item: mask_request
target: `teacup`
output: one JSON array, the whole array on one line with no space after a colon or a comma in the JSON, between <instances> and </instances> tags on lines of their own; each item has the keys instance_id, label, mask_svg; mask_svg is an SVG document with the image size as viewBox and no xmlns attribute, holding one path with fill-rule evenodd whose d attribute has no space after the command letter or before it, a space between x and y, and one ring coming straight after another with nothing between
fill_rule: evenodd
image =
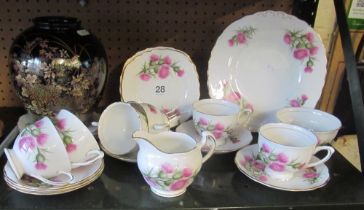
<instances>
[{"instance_id":1,"label":"teacup","mask_svg":"<svg viewBox=\"0 0 364 210\"><path fill-rule=\"evenodd\" d=\"M55 118L55 126L62 140L70 159L71 163L71 167L74 168L81 166L89 165L100 159L104 157L104 153L100 149L96 140L92 134L89 130L83 123L80 119L70 112L64 109L59 111Z\"/></svg>"},{"instance_id":2,"label":"teacup","mask_svg":"<svg viewBox=\"0 0 364 210\"><path fill-rule=\"evenodd\" d=\"M277 117L280 122L292 124L300 126L305 128L313 132L317 136L318 140L318 144L323 144L330 143L336 136L338 132L342 125L339 119L333 115L326 112L315 109L305 108L299 107L301 108L286 108L282 109L277 112Z\"/></svg>"},{"instance_id":3,"label":"teacup","mask_svg":"<svg viewBox=\"0 0 364 210\"><path fill-rule=\"evenodd\" d=\"M313 133L304 128L290 124L280 123L271 123L263 125L259 130L258 143L259 152L258 150L258 158L266 163L266 167L265 170L266 174L272 178L285 181L291 179L297 171L324 163L331 157L335 150L329 146L317 146L317 138ZM326 156L318 161L314 162L310 162L313 155L322 150L326 150L327 152Z\"/></svg>"},{"instance_id":4,"label":"teacup","mask_svg":"<svg viewBox=\"0 0 364 210\"><path fill-rule=\"evenodd\" d=\"M231 135L236 128L242 126L249 118L252 111L251 109L240 109L240 106L232 102L220 99L205 99L198 101L193 104L193 120L196 130L200 134L204 131L210 131L214 136L216 140L216 146L220 146L226 143L226 141Z\"/></svg>"},{"instance_id":5,"label":"teacup","mask_svg":"<svg viewBox=\"0 0 364 210\"><path fill-rule=\"evenodd\" d=\"M98 134L103 150L110 154L117 155L123 155L128 153L132 150L137 146L132 136L135 131L140 130L148 130L145 117L141 115L135 110L131 104L122 102L115 102L108 106L102 113L99 120L98 125Z\"/></svg>"},{"instance_id":6,"label":"teacup","mask_svg":"<svg viewBox=\"0 0 364 210\"><path fill-rule=\"evenodd\" d=\"M74 179L71 173L71 164L65 148L59 135L58 134L56 129L48 117L45 117L32 124L25 127L16 138L13 149L6 149L4 150L11 167L18 179L20 179L25 174L51 185L63 185L71 182ZM50 180L49 178L55 177L60 175L64 175L67 177L61 181Z\"/></svg>"},{"instance_id":7,"label":"teacup","mask_svg":"<svg viewBox=\"0 0 364 210\"><path fill-rule=\"evenodd\" d=\"M108 106L101 114L98 124L98 133L102 148L107 153L113 155L124 155L132 151L137 147L136 143L131 135L138 130L143 130L152 133L157 133L169 130L169 122L167 116L153 105L145 103L139 103L130 101L128 102L116 102Z\"/></svg>"}]
</instances>

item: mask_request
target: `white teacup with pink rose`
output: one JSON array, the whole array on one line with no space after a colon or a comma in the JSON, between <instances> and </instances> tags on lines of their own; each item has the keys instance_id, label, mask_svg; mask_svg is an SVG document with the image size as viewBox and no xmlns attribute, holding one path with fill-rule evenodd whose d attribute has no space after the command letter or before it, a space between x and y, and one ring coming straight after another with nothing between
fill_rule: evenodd
<instances>
[{"instance_id":1,"label":"white teacup with pink rose","mask_svg":"<svg viewBox=\"0 0 364 210\"><path fill-rule=\"evenodd\" d=\"M220 146L226 143L230 138L234 138L234 131L238 128L245 125L244 124L249 118L252 111L251 109L241 109L240 106L232 102L220 99L204 99L198 101L193 104L193 120L196 131L200 134L204 131L208 131L212 133L216 140L216 146Z\"/></svg>"},{"instance_id":2,"label":"white teacup with pink rose","mask_svg":"<svg viewBox=\"0 0 364 210\"><path fill-rule=\"evenodd\" d=\"M4 149L6 155L10 165L17 178L20 179L25 174L35 178L45 183L52 185L64 185L69 183L73 180L73 176L71 173L71 166L69 158L57 131L51 121L48 117L45 117L25 127L16 138L12 149ZM56 177L58 179L52 179Z\"/></svg>"},{"instance_id":3,"label":"white teacup with pink rose","mask_svg":"<svg viewBox=\"0 0 364 210\"><path fill-rule=\"evenodd\" d=\"M262 126L259 131L258 142L258 150L257 157L266 164L264 171L267 175L274 179L285 181L289 180L294 177L295 173L306 168L314 167L327 161L335 151L331 146L317 146L317 139L315 135L307 129L294 125L282 123L270 123ZM315 162L310 162L314 154L325 149L327 152L326 156Z\"/></svg>"},{"instance_id":4,"label":"white teacup with pink rose","mask_svg":"<svg viewBox=\"0 0 364 210\"><path fill-rule=\"evenodd\" d=\"M104 153L101 151L97 142L93 135L80 119L70 112L64 109L63 108L56 116L55 126L63 142L67 152L70 159L72 168L76 168L82 166L89 165L100 159L104 157Z\"/></svg>"}]
</instances>

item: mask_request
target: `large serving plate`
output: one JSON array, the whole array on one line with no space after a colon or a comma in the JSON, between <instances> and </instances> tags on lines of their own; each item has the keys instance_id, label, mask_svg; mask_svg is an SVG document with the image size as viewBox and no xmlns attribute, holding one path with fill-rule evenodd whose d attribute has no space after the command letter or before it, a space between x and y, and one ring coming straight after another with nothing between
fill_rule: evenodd
<instances>
[{"instance_id":1,"label":"large serving plate","mask_svg":"<svg viewBox=\"0 0 364 210\"><path fill-rule=\"evenodd\" d=\"M186 120L192 115L192 103L198 100L200 96L199 81L195 65L187 54L177 49L166 47L157 47L155 48L149 48L143 51L137 53L125 62L120 80L120 93L123 101L131 101L148 103L155 106L164 112L169 116L171 128Z\"/></svg>"},{"instance_id":2,"label":"large serving plate","mask_svg":"<svg viewBox=\"0 0 364 210\"><path fill-rule=\"evenodd\" d=\"M316 32L306 23L295 17L282 12L270 11L265 11L246 16L234 22L225 29L218 39L212 51L208 66L208 82L209 94L211 98L222 98L240 103L244 106L248 106L254 110L247 128L256 132L262 124L277 121L274 114L279 108L290 106L296 106L314 107L319 100L325 79L327 61L323 44Z\"/></svg>"}]
</instances>

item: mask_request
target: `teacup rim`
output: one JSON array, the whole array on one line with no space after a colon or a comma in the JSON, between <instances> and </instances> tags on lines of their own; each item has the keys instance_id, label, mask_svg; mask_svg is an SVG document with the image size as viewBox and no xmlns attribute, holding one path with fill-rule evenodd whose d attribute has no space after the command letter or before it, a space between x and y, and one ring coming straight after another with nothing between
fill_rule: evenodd
<instances>
[{"instance_id":1,"label":"teacup rim","mask_svg":"<svg viewBox=\"0 0 364 210\"><path fill-rule=\"evenodd\" d=\"M105 126L106 114L107 113L112 109L119 106L126 107L130 108L130 109L137 117L139 122L137 126L139 130L142 130L143 125L142 124L142 120L143 120L139 114L132 106L132 105L126 102L118 101L119 102L114 102L108 105L102 112L99 119L98 126L98 136L100 144L103 145L103 148L107 148L108 147L106 144L106 140L108 137L104 135L106 135L105 130L107 126ZM137 144L131 137L130 141L129 140L129 138L127 141L131 142L135 142L133 143L133 148L132 147L129 151L116 155L123 155L128 153L136 146L137 146ZM126 139L124 138L122 141L124 142ZM109 148L108 151L109 152L111 153L109 150L110 150ZM117 154L115 153L113 153L113 154Z\"/></svg>"},{"instance_id":2,"label":"teacup rim","mask_svg":"<svg viewBox=\"0 0 364 210\"><path fill-rule=\"evenodd\" d=\"M306 128L304 128L309 130L312 132L321 134L322 133L328 133L340 130L342 126L342 123L339 118L332 114L318 109L303 107L288 107L280 109L276 112L276 116L279 121L283 123L285 123L280 116L281 115L284 113L301 112L306 112L313 113L315 112L321 114L326 118L331 118L328 120L334 120L336 126L333 126L336 128L326 130L324 131L316 131ZM300 126L298 127L302 127L304 126Z\"/></svg>"},{"instance_id":3,"label":"teacup rim","mask_svg":"<svg viewBox=\"0 0 364 210\"><path fill-rule=\"evenodd\" d=\"M102 125L104 121L105 115L102 114L104 114L114 107L117 106L128 106L133 109L139 120L142 120L139 115L139 113L135 110L131 104L127 102L123 102L119 101L120 102L114 102L110 104L105 108L100 116L98 124L98 128L102 128L103 127ZM142 124L140 121L139 125L140 129L142 128Z\"/></svg>"},{"instance_id":4,"label":"teacup rim","mask_svg":"<svg viewBox=\"0 0 364 210\"><path fill-rule=\"evenodd\" d=\"M57 119L60 113L63 112L67 113L67 115L72 117L73 120L76 120L77 124L79 124L82 128L84 130L91 136L94 138L95 138L88 128L82 121L80 118L70 111L66 109L61 109L57 114L55 118Z\"/></svg>"},{"instance_id":5,"label":"teacup rim","mask_svg":"<svg viewBox=\"0 0 364 210\"><path fill-rule=\"evenodd\" d=\"M192 104L193 110L194 111L207 115L218 117L230 117L239 114L240 110L240 106L239 105L227 100L221 99L205 98L207 99L201 99L197 101ZM203 103L207 103L209 102L213 102L221 104L227 104L225 105L235 106L237 109L236 113L230 114L218 115L204 112L198 109L197 106Z\"/></svg>"},{"instance_id":6,"label":"teacup rim","mask_svg":"<svg viewBox=\"0 0 364 210\"><path fill-rule=\"evenodd\" d=\"M315 147L317 146L318 142L318 140L315 134L311 131L305 128L299 126L286 123L267 123L259 128L258 136L259 135L261 135L265 140L277 145L281 146L280 147L303 150L314 146ZM267 137L262 133L262 129L266 129L270 127L283 127L288 128L302 132L308 135L310 139L315 139L315 140L312 144L301 146L293 146L281 144L272 140L272 139ZM258 137L258 141L259 143L259 139Z\"/></svg>"}]
</instances>

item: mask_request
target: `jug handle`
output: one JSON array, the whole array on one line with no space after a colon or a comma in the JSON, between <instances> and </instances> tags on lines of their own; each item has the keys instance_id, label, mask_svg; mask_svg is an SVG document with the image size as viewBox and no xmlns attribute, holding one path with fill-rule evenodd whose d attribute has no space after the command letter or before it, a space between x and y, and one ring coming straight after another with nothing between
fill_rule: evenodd
<instances>
[{"instance_id":1,"label":"jug handle","mask_svg":"<svg viewBox=\"0 0 364 210\"><path fill-rule=\"evenodd\" d=\"M200 142L199 143L200 151L207 141L208 140L210 140L212 143L211 147L210 147L208 152L204 157L203 155L202 163L203 163L209 159L213 154L215 150L216 146L216 144L214 136L208 131L203 131L202 134L202 138Z\"/></svg>"}]
</instances>

